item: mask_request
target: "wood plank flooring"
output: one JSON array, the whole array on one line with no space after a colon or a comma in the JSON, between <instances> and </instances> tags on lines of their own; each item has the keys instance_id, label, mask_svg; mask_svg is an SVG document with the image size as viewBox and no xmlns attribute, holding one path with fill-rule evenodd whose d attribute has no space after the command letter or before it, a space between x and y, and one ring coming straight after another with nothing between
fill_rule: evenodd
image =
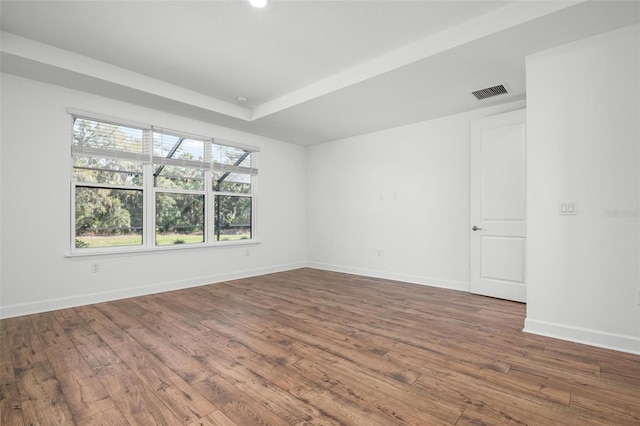
<instances>
[{"instance_id":1,"label":"wood plank flooring","mask_svg":"<svg viewBox=\"0 0 640 426\"><path fill-rule=\"evenodd\" d=\"M309 268L160 294L2 320L0 324L0 425L369 425L640 425L640 356L611 351L522 333L526 305L447 290L310 269Z\"/></svg>"}]
</instances>

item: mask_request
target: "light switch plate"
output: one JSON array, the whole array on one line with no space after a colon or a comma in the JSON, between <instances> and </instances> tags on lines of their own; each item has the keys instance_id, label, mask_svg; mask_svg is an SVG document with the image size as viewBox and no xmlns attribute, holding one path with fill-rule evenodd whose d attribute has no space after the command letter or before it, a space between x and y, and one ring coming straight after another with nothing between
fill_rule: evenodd
<instances>
[{"instance_id":1,"label":"light switch plate","mask_svg":"<svg viewBox=\"0 0 640 426\"><path fill-rule=\"evenodd\" d=\"M572 201L563 201L559 203L559 214L562 215L577 215L577 209L576 202Z\"/></svg>"}]
</instances>

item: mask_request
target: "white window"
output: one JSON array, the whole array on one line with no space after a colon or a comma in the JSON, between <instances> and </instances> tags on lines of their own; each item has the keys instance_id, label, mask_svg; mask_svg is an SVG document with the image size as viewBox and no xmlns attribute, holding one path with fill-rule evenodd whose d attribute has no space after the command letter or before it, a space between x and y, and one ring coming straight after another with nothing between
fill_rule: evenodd
<instances>
[{"instance_id":1,"label":"white window","mask_svg":"<svg viewBox=\"0 0 640 426\"><path fill-rule=\"evenodd\" d=\"M92 250L116 251L122 247L146 249L159 246L206 245L218 244L222 241L255 240L255 181L257 174L257 149L145 125L119 123L115 120L96 119L72 114L73 123L72 134L72 253L88 252Z\"/></svg>"},{"instance_id":2,"label":"white window","mask_svg":"<svg viewBox=\"0 0 640 426\"><path fill-rule=\"evenodd\" d=\"M199 139L162 130L153 129L153 170L155 237L154 243L159 246L177 244L196 244L205 242L205 206L206 194L205 175L209 173L211 161L211 140Z\"/></svg>"},{"instance_id":3,"label":"white window","mask_svg":"<svg viewBox=\"0 0 640 426\"><path fill-rule=\"evenodd\" d=\"M212 183L211 187L214 195L214 224L212 238L216 241L222 241L252 239L253 235L253 218L254 204L253 200L254 188L253 182L258 170L255 152L228 145L213 144L213 164Z\"/></svg>"}]
</instances>

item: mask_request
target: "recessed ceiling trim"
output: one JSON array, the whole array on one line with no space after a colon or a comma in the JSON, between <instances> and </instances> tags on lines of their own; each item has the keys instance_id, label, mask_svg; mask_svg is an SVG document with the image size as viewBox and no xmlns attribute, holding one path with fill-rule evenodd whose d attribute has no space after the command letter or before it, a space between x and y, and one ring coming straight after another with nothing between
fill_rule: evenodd
<instances>
[{"instance_id":1,"label":"recessed ceiling trim","mask_svg":"<svg viewBox=\"0 0 640 426\"><path fill-rule=\"evenodd\" d=\"M245 121L253 121L269 116L340 90L374 78L473 41L571 6L585 0L560 2L515 2L404 47L381 56L357 66L335 74L330 77L257 106L252 109L228 102L182 87L91 58L1 31L2 43L0 47L2 52L46 65L70 71L136 91L142 92Z\"/></svg>"},{"instance_id":2,"label":"recessed ceiling trim","mask_svg":"<svg viewBox=\"0 0 640 426\"><path fill-rule=\"evenodd\" d=\"M330 77L257 106L253 108L251 120L256 120L345 88L392 71L484 37L575 5L586 0L576 0L574 1L524 2L518 1L423 39L359 65L338 73Z\"/></svg>"},{"instance_id":3,"label":"recessed ceiling trim","mask_svg":"<svg viewBox=\"0 0 640 426\"><path fill-rule=\"evenodd\" d=\"M208 110L242 120L250 120L251 113L249 109L227 102L160 80L91 58L5 32L0 32L0 38L2 42L0 49L2 53L25 59L53 67L73 72L128 88Z\"/></svg>"}]
</instances>

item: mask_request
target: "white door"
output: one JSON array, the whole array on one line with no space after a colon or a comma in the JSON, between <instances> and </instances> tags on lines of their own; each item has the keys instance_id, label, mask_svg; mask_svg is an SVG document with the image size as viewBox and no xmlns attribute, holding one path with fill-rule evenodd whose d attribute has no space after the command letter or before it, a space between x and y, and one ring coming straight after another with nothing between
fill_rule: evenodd
<instances>
[{"instance_id":1,"label":"white door","mask_svg":"<svg viewBox=\"0 0 640 426\"><path fill-rule=\"evenodd\" d=\"M471 190L470 257L471 265L470 289L473 293L522 302L526 301L526 155L525 110L519 110L474 121L471 125Z\"/></svg>"}]
</instances>

